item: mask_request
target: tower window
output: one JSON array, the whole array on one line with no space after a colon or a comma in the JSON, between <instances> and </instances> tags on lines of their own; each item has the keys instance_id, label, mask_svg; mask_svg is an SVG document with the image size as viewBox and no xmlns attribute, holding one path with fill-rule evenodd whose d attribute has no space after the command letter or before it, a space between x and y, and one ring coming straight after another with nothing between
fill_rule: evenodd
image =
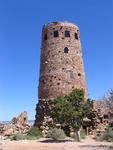
<instances>
[{"instance_id":1,"label":"tower window","mask_svg":"<svg viewBox=\"0 0 113 150\"><path fill-rule=\"evenodd\" d=\"M75 33L75 39L79 40L78 39L78 35L79 34Z\"/></svg>"},{"instance_id":2,"label":"tower window","mask_svg":"<svg viewBox=\"0 0 113 150\"><path fill-rule=\"evenodd\" d=\"M47 40L47 32L44 37L44 40Z\"/></svg>"},{"instance_id":3,"label":"tower window","mask_svg":"<svg viewBox=\"0 0 113 150\"><path fill-rule=\"evenodd\" d=\"M58 31L54 31L54 37L58 37L59 35Z\"/></svg>"},{"instance_id":4,"label":"tower window","mask_svg":"<svg viewBox=\"0 0 113 150\"><path fill-rule=\"evenodd\" d=\"M68 53L69 50L66 46L64 49L64 53Z\"/></svg>"},{"instance_id":5,"label":"tower window","mask_svg":"<svg viewBox=\"0 0 113 150\"><path fill-rule=\"evenodd\" d=\"M66 29L65 33L65 37L70 37L70 31L67 31Z\"/></svg>"}]
</instances>

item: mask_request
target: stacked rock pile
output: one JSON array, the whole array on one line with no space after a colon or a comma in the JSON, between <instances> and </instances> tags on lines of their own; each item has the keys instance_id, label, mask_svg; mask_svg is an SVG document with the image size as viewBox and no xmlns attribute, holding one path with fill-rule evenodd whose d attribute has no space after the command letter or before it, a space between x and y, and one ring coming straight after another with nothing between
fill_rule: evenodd
<instances>
[{"instance_id":1,"label":"stacked rock pile","mask_svg":"<svg viewBox=\"0 0 113 150\"><path fill-rule=\"evenodd\" d=\"M1 123L0 126L0 135L5 136L9 136L15 134L19 134L17 133L21 134L25 134L30 129L30 125L26 122L28 121L27 112L25 111L21 113L17 118L15 116L10 123L6 124Z\"/></svg>"}]
</instances>

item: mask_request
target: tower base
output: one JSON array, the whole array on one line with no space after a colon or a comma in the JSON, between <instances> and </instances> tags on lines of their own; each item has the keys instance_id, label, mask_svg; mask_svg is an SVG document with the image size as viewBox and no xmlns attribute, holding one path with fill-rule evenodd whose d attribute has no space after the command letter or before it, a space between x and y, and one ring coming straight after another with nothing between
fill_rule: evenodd
<instances>
[{"instance_id":1,"label":"tower base","mask_svg":"<svg viewBox=\"0 0 113 150\"><path fill-rule=\"evenodd\" d=\"M40 99L37 105L36 106L36 114L35 119L36 117L34 126L37 127L38 127L42 130L43 136L46 136L49 128L52 127L53 123L53 120L51 116L52 103L52 99Z\"/></svg>"}]
</instances>

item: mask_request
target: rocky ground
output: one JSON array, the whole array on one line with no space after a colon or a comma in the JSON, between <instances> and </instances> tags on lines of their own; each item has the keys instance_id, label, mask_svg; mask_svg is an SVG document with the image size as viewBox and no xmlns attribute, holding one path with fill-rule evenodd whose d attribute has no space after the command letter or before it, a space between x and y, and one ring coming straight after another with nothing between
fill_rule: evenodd
<instances>
[{"instance_id":1,"label":"rocky ground","mask_svg":"<svg viewBox=\"0 0 113 150\"><path fill-rule=\"evenodd\" d=\"M0 123L0 150L113 150L113 141L112 143L104 142L98 142L93 139L91 135L89 136L85 139L80 142L75 142L69 139L67 139L63 141L58 141L56 142L46 138L44 138L37 140L24 140L16 141L4 140L9 136L15 134L24 134L28 132L28 130L32 127L27 123L28 121L27 112L22 112L18 117L14 117L9 124L4 124ZM97 135L105 131L106 126L106 122L101 123L100 121L99 121L96 127L95 132ZM93 136L93 132L91 132L92 134Z\"/></svg>"},{"instance_id":2,"label":"rocky ground","mask_svg":"<svg viewBox=\"0 0 113 150\"><path fill-rule=\"evenodd\" d=\"M86 139L80 142L76 142L68 141L68 140L66 141L54 142L50 140L48 140L44 138L37 140L35 140L31 141L33 140L27 141L28 140L20 141L13 141L5 140L0 141L0 150L113 150L113 147L110 147L113 143L103 142L97 142L93 139L91 137L87 137Z\"/></svg>"}]
</instances>

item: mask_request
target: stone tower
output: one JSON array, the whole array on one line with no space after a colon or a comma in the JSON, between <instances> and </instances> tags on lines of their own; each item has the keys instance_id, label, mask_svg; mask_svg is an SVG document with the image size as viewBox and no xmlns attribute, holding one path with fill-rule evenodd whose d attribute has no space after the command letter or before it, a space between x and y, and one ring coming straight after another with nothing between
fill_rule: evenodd
<instances>
[{"instance_id":1,"label":"stone tower","mask_svg":"<svg viewBox=\"0 0 113 150\"><path fill-rule=\"evenodd\" d=\"M43 26L42 33L42 41L41 54L40 63L41 61L40 68L40 75L38 91L39 97L38 95L39 100L38 104L36 108L36 115L35 126L42 126L43 129L47 125L51 123L50 113L51 107L51 102L55 97L63 95L68 93L74 89L75 88L80 88L84 89L85 95L86 97L86 86L84 68L81 49L80 36L79 28L75 25L71 23L65 22L52 22L45 25Z\"/></svg>"}]
</instances>

